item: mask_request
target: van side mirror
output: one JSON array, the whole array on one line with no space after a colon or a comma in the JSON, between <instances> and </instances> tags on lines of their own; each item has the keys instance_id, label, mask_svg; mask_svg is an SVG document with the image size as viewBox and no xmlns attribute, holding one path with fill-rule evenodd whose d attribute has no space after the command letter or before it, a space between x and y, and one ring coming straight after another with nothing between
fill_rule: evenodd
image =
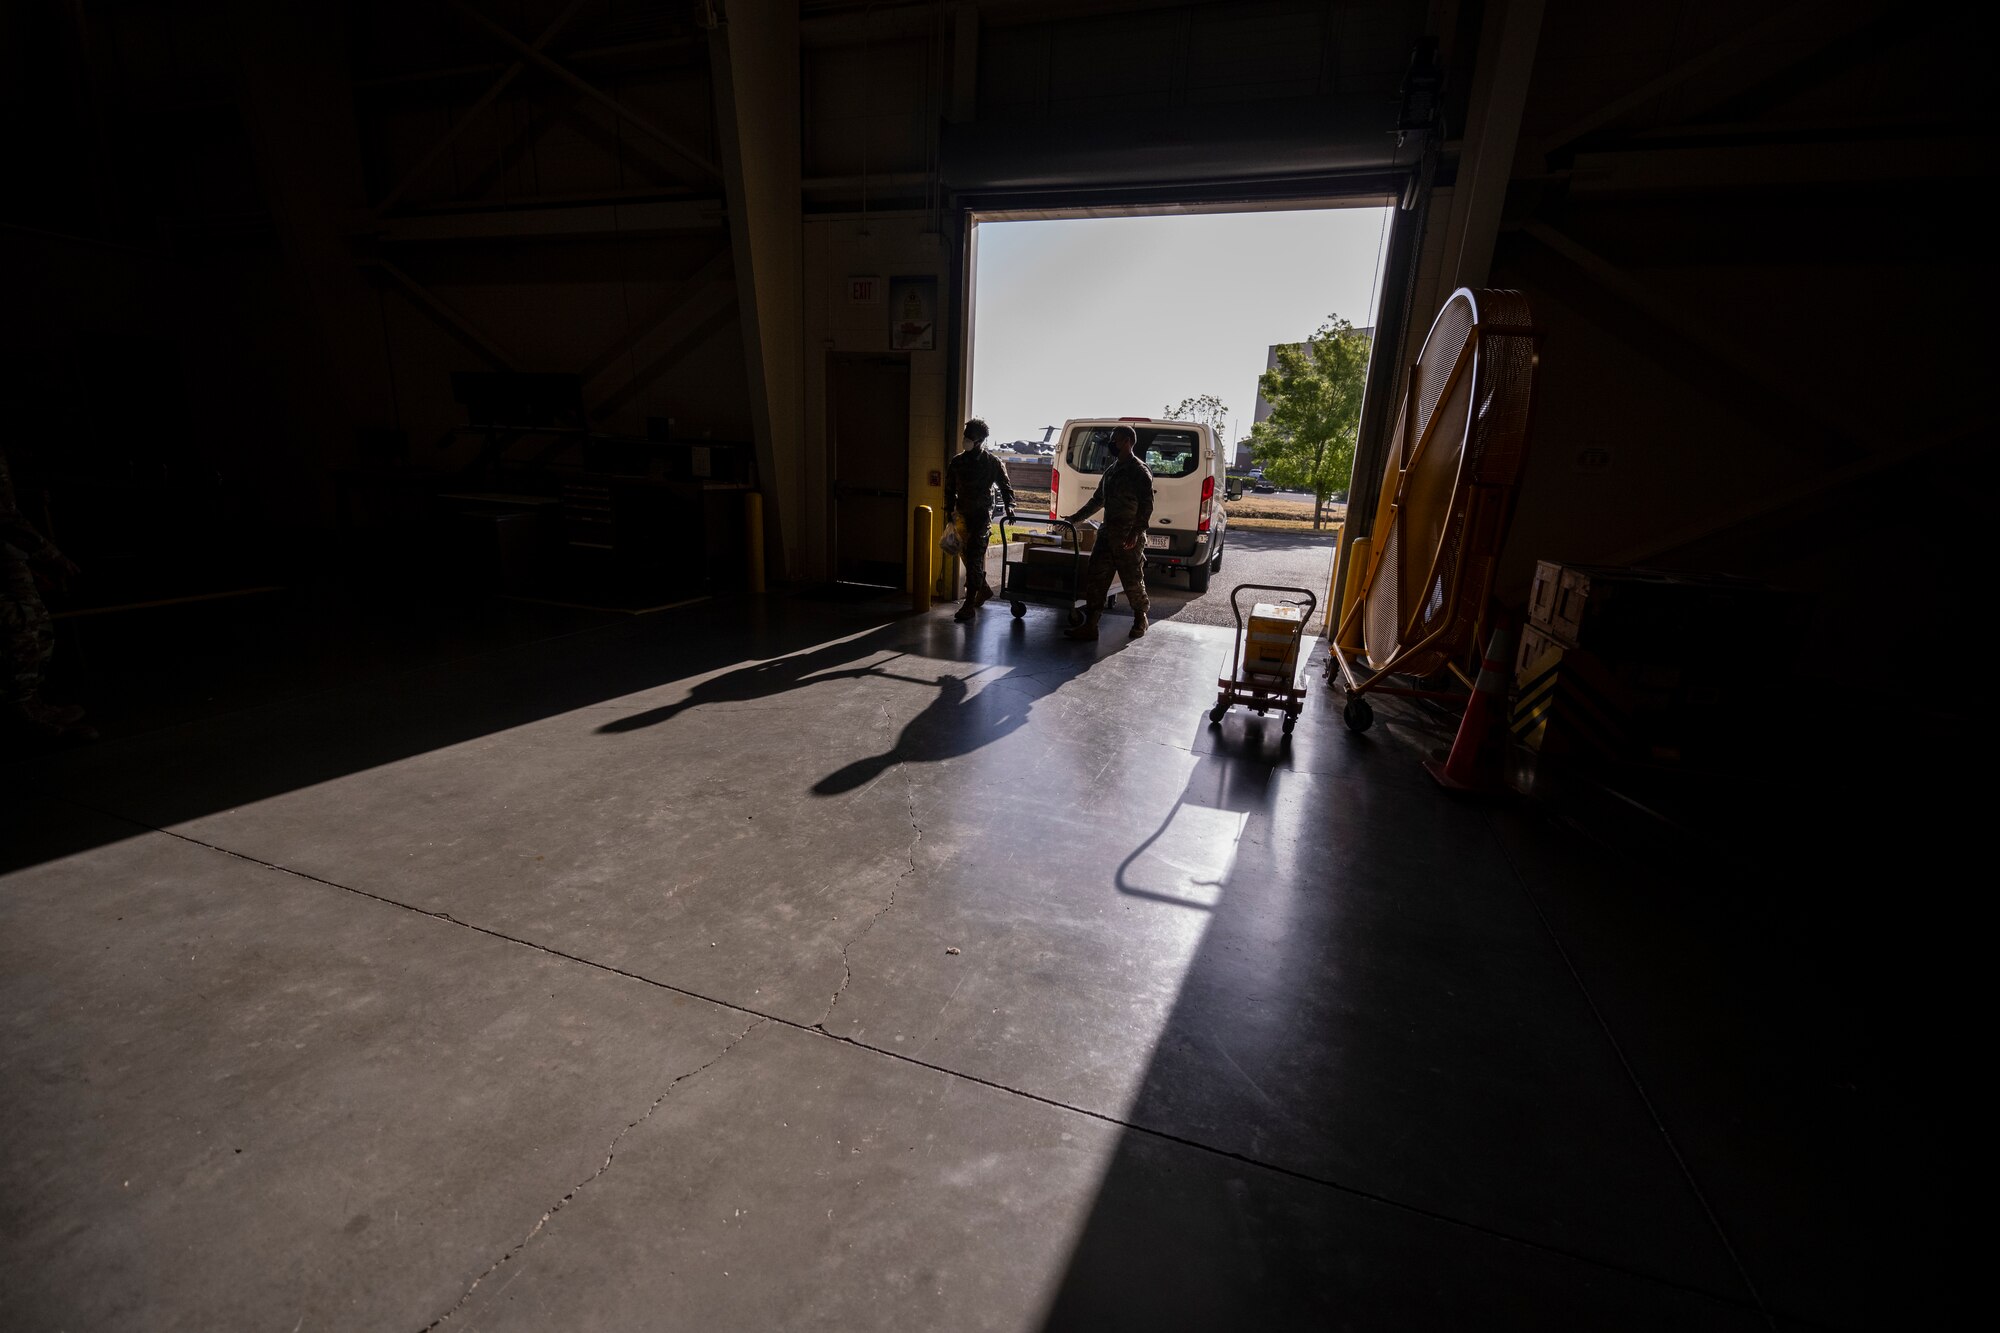
<instances>
[{"instance_id":1,"label":"van side mirror","mask_svg":"<svg viewBox=\"0 0 2000 1333\"><path fill-rule=\"evenodd\" d=\"M1225 498L1231 500L1241 500L1243 492L1241 480L1233 479L1227 482L1225 489Z\"/></svg>"}]
</instances>

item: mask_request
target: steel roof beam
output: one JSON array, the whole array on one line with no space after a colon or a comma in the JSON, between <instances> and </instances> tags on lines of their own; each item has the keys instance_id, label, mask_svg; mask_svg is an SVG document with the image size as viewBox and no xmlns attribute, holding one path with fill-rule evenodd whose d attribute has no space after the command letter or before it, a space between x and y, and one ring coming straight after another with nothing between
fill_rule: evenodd
<instances>
[{"instance_id":1,"label":"steel roof beam","mask_svg":"<svg viewBox=\"0 0 2000 1333\"><path fill-rule=\"evenodd\" d=\"M441 0L469 23L589 98L602 104L633 127L659 143L698 171L704 185L720 179L720 168L703 154L687 146L676 137L561 64L484 16L462 0Z\"/></svg>"},{"instance_id":2,"label":"steel roof beam","mask_svg":"<svg viewBox=\"0 0 2000 1333\"><path fill-rule=\"evenodd\" d=\"M391 209L481 113L490 106L500 95L529 66L527 59L519 59L509 66L467 110L464 114L445 131L384 197L372 207L379 216ZM539 53L568 23L586 0L571 0L568 4L534 41L531 49Z\"/></svg>"}]
</instances>

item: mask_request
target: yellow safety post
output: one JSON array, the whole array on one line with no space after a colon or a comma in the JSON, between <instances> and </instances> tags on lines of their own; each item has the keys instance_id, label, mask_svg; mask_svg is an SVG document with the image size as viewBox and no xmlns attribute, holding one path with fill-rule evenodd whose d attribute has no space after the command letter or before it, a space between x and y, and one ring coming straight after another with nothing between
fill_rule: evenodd
<instances>
[{"instance_id":1,"label":"yellow safety post","mask_svg":"<svg viewBox=\"0 0 2000 1333\"><path fill-rule=\"evenodd\" d=\"M1337 626L1338 600L1335 595L1339 577L1338 538L1335 538L1336 559L1330 564L1328 588L1323 604L1323 614L1321 635L1331 640L1334 630Z\"/></svg>"},{"instance_id":2,"label":"yellow safety post","mask_svg":"<svg viewBox=\"0 0 2000 1333\"><path fill-rule=\"evenodd\" d=\"M1362 648L1362 617L1354 615L1348 620L1360 596L1363 577L1370 561L1372 543L1370 538L1358 538L1347 547L1347 566L1344 595L1341 601L1340 615L1349 625L1348 633L1339 640L1340 647L1346 652L1359 652Z\"/></svg>"},{"instance_id":3,"label":"yellow safety post","mask_svg":"<svg viewBox=\"0 0 2000 1333\"><path fill-rule=\"evenodd\" d=\"M919 613L926 612L931 608L933 587L935 579L931 550L934 542L933 509L927 505L915 506L912 530L912 554L910 569L912 610Z\"/></svg>"},{"instance_id":4,"label":"yellow safety post","mask_svg":"<svg viewBox=\"0 0 2000 1333\"><path fill-rule=\"evenodd\" d=\"M937 601L938 595L940 548L938 541L942 536L942 532L933 525L932 538L925 546L925 559L926 585L930 590L932 599ZM936 518L930 520L935 526ZM927 513L933 512L926 506Z\"/></svg>"},{"instance_id":5,"label":"yellow safety post","mask_svg":"<svg viewBox=\"0 0 2000 1333\"><path fill-rule=\"evenodd\" d=\"M761 493L754 490L746 492L746 562L748 591L754 595L766 592L765 553Z\"/></svg>"}]
</instances>

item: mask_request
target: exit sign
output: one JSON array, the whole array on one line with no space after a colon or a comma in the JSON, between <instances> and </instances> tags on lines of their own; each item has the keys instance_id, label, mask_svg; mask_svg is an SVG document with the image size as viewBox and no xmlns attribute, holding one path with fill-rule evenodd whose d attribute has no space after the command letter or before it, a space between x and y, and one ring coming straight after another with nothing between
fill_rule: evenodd
<instances>
[{"instance_id":1,"label":"exit sign","mask_svg":"<svg viewBox=\"0 0 2000 1333\"><path fill-rule=\"evenodd\" d=\"M847 278L847 304L858 306L871 306L880 304L883 297L883 280L879 277L866 276Z\"/></svg>"}]
</instances>

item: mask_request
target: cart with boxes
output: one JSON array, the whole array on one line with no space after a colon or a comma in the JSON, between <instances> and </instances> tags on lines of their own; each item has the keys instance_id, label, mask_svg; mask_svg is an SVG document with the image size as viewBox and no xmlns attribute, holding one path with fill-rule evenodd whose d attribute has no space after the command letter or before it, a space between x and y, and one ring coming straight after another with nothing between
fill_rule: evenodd
<instances>
[{"instance_id":1,"label":"cart with boxes","mask_svg":"<svg viewBox=\"0 0 2000 1333\"><path fill-rule=\"evenodd\" d=\"M1275 585L1241 584L1232 589L1230 599L1237 626L1230 676L1218 680L1219 696L1209 715L1211 725L1219 725L1231 706L1241 705L1260 715L1276 710L1282 714L1284 735L1292 734L1307 697L1298 676L1310 652L1311 638L1304 633L1319 600L1310 589ZM1241 598L1246 591L1280 594L1281 600L1254 603L1246 623Z\"/></svg>"},{"instance_id":2,"label":"cart with boxes","mask_svg":"<svg viewBox=\"0 0 2000 1333\"><path fill-rule=\"evenodd\" d=\"M1062 519L1017 518L1007 523L1001 544L1001 574L998 597L1009 602L1013 617L1023 618L1030 603L1062 607L1069 625L1076 626L1085 619L1084 580L1096 528ZM1116 592L1106 596L1105 609L1116 608ZM1018 543L1019 559L1010 554Z\"/></svg>"}]
</instances>

